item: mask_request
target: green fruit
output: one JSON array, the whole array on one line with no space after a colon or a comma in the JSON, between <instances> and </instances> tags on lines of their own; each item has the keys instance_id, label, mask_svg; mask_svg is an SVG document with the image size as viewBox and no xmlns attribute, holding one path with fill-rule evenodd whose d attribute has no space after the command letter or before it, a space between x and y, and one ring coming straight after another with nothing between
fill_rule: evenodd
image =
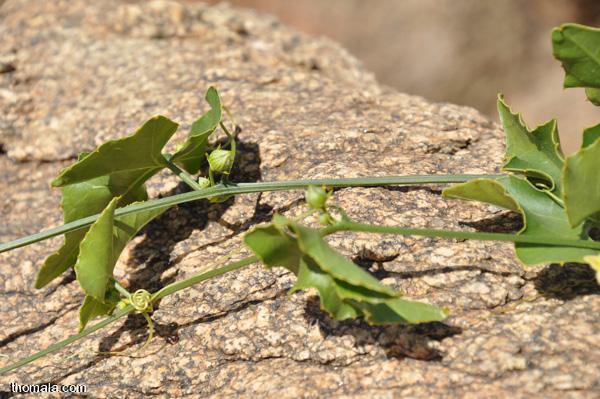
<instances>
[{"instance_id":1,"label":"green fruit","mask_svg":"<svg viewBox=\"0 0 600 399\"><path fill-rule=\"evenodd\" d=\"M212 170L219 173L229 173L233 165L235 156L233 151L218 148L213 150L208 157L208 162L211 169Z\"/></svg>"}]
</instances>

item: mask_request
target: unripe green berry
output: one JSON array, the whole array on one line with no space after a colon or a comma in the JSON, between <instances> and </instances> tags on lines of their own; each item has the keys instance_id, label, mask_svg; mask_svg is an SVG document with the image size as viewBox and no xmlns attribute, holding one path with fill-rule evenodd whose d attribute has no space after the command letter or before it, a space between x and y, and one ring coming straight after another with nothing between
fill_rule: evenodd
<instances>
[{"instance_id":1,"label":"unripe green berry","mask_svg":"<svg viewBox=\"0 0 600 399\"><path fill-rule=\"evenodd\" d=\"M208 162L211 169L216 172L221 173L229 173L233 165L235 156L233 151L218 148L213 150L208 157Z\"/></svg>"}]
</instances>

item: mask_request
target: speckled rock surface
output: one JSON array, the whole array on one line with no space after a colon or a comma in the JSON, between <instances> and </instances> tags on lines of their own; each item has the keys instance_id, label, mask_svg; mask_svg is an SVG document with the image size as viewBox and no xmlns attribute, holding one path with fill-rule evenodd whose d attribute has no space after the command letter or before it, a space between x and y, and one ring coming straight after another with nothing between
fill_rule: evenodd
<instances>
[{"instance_id":1,"label":"speckled rock surface","mask_svg":"<svg viewBox=\"0 0 600 399\"><path fill-rule=\"evenodd\" d=\"M204 107L202 95L209 85L216 85L242 127L240 165L235 174L238 181L401 174L494 172L504 151L501 131L474 110L447 104L434 104L378 86L372 75L336 44L296 33L269 17L224 6L209 7L200 3L154 2L8 1L0 9L0 228L2 242L60 223L59 192L49 189L47 182L81 150L88 150L107 139L127 134L148 117L160 113L182 123L181 136ZM335 322L319 311L314 292L286 295L294 277L282 269L264 270L258 264L163 299L154 314L158 335L148 348L132 357L102 356L96 352L137 347L147 338L143 317L134 315L77 344L0 378L0 397L9 396L9 382L87 384L89 398L263 397L597 397L600 390L600 291L588 267L551 265L522 270L507 244L349 234L332 236L331 244L409 297L448 307L452 315L446 322L414 326L370 327L359 321ZM155 289L208 267L240 245L242 234L257 223L268 220L274 211L292 215L302 211L302 192L247 194L217 205L202 201L176 207L154 221L132 241L117 264L117 275L128 287ZM6 365L77 331L77 310L83 296L71 274L41 291L32 289L35 272L46 255L61 243L58 238L0 255L0 365ZM383 224L509 232L520 223L514 216L489 207L442 200L439 186L397 188L341 189L332 198L357 220ZM169 195L186 189L165 172L150 183L151 196Z\"/></svg>"}]
</instances>

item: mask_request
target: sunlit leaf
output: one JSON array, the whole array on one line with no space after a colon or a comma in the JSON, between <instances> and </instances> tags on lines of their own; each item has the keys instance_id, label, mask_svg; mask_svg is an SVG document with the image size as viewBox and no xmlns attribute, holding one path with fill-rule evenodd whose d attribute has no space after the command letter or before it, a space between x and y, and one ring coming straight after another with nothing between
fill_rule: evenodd
<instances>
[{"instance_id":1,"label":"sunlit leaf","mask_svg":"<svg viewBox=\"0 0 600 399\"><path fill-rule=\"evenodd\" d=\"M594 103L598 103L598 91L594 89L600 89L600 29L593 28L576 24L565 24L553 30L552 35L553 53L556 59L560 60L565 71L564 88L580 87L587 88L586 93L589 99Z\"/></svg>"},{"instance_id":2,"label":"sunlit leaf","mask_svg":"<svg viewBox=\"0 0 600 399\"><path fill-rule=\"evenodd\" d=\"M586 88L585 91L586 95L588 99L593 105L600 106L600 89L594 88Z\"/></svg>"},{"instance_id":3,"label":"sunlit leaf","mask_svg":"<svg viewBox=\"0 0 600 399\"><path fill-rule=\"evenodd\" d=\"M447 197L459 199L479 201L495 205L505 209L517 212L521 212L521 208L515 199L508 194L504 186L500 183L492 179L482 178L471 180L465 183L457 184L443 190L443 195Z\"/></svg>"},{"instance_id":4,"label":"sunlit leaf","mask_svg":"<svg viewBox=\"0 0 600 399\"><path fill-rule=\"evenodd\" d=\"M267 267L274 267L279 266L287 268L298 275L298 267L301 256L296 240L283 233L273 225L270 224L265 226L258 226L244 237L244 241Z\"/></svg>"},{"instance_id":5,"label":"sunlit leaf","mask_svg":"<svg viewBox=\"0 0 600 399\"><path fill-rule=\"evenodd\" d=\"M65 223L100 213L115 196L123 196L117 205L122 206L135 202L147 200L147 195L143 182L134 176L129 185L121 184L118 188L111 184L111 176L107 175L66 186L61 188L62 194L61 206L63 210ZM36 277L35 288L42 288L55 278L59 276L75 264L79 250L79 246L88 229L78 230L65 234L65 241L58 251L46 258ZM86 156L88 154L81 154L80 159Z\"/></svg>"},{"instance_id":6,"label":"sunlit leaf","mask_svg":"<svg viewBox=\"0 0 600 399\"><path fill-rule=\"evenodd\" d=\"M318 265L321 269L336 279L342 282L346 282L354 287L353 293L364 297L370 299L374 302L380 302L385 299L399 296L398 293L382 284L370 274L349 260L326 243L318 230L310 228L295 223L290 225L291 228L296 235L301 252L311 257ZM348 297L353 294L349 293L346 296Z\"/></svg>"},{"instance_id":7,"label":"sunlit leaf","mask_svg":"<svg viewBox=\"0 0 600 399\"><path fill-rule=\"evenodd\" d=\"M299 290L313 288L317 290L319 294L321 309L325 310L329 315L338 320L353 319L362 315L360 309L352 304L345 301L344 299L338 292L335 279L329 274L324 271L309 257L303 257L300 262L299 271L297 275L297 281L291 289L290 294Z\"/></svg>"},{"instance_id":8,"label":"sunlit leaf","mask_svg":"<svg viewBox=\"0 0 600 399\"><path fill-rule=\"evenodd\" d=\"M297 274L297 281L290 291L313 288L319 292L321 308L335 318L341 320L363 316L370 324L413 323L443 320L447 315L445 311L434 306L399 299L400 294L382 284L375 278L332 248L323 239L319 231L301 225L288 219L276 215L272 224L258 227L246 234L244 241L268 267L283 266Z\"/></svg>"},{"instance_id":9,"label":"sunlit leaf","mask_svg":"<svg viewBox=\"0 0 600 399\"><path fill-rule=\"evenodd\" d=\"M414 324L442 320L446 318L448 314L447 310L428 304L420 302L405 300L401 298L395 298L380 304L373 304L366 302L362 302L357 304L362 310L368 323L375 325L398 323L409 323Z\"/></svg>"},{"instance_id":10,"label":"sunlit leaf","mask_svg":"<svg viewBox=\"0 0 600 399\"><path fill-rule=\"evenodd\" d=\"M600 139L600 124L591 127L584 130L583 135L582 148L588 147L589 146L595 142L599 137Z\"/></svg>"},{"instance_id":11,"label":"sunlit leaf","mask_svg":"<svg viewBox=\"0 0 600 399\"><path fill-rule=\"evenodd\" d=\"M165 208L124 215L114 219L114 212L120 198L116 197L107 206L96 221L90 228L81 242L79 253L75 267L77 279L86 294L99 301L104 301L106 293L109 288L116 262L129 240L148 222L163 212Z\"/></svg>"},{"instance_id":12,"label":"sunlit leaf","mask_svg":"<svg viewBox=\"0 0 600 399\"><path fill-rule=\"evenodd\" d=\"M597 129L594 127L592 133L588 133L587 141L584 136L584 147L571 156L567 158L563 173L564 189L564 194L563 198L571 225L575 226L580 224L587 218L596 217L600 210L600 172L599 168L600 154L600 140L592 140L597 133Z\"/></svg>"},{"instance_id":13,"label":"sunlit leaf","mask_svg":"<svg viewBox=\"0 0 600 399\"><path fill-rule=\"evenodd\" d=\"M518 204L518 211L523 217L523 227L518 234L538 238L543 242L543 238L562 238L568 240L589 240L586 229L582 226L571 227L564 209L546 193L535 188L530 182L523 178L515 176L504 176L497 179L478 179L453 186L444 190L443 194L448 197L480 201L496 205L507 209L514 210L514 204ZM586 255L596 254L594 250L590 249L526 243L515 243L517 257L526 265L555 262L561 263L568 262L581 262Z\"/></svg>"},{"instance_id":14,"label":"sunlit leaf","mask_svg":"<svg viewBox=\"0 0 600 399\"><path fill-rule=\"evenodd\" d=\"M144 123L133 135L120 139L106 142L85 157L74 164L64 169L52 183L56 187L77 183L106 175L111 175L111 185L121 191L123 184L129 185L134 175L143 182L166 166L166 161L161 152L164 146L177 129L178 124L163 116L156 116Z\"/></svg>"},{"instance_id":15,"label":"sunlit leaf","mask_svg":"<svg viewBox=\"0 0 600 399\"><path fill-rule=\"evenodd\" d=\"M106 293L104 301L99 301L87 294L79 311L79 317L80 321L79 326L79 331L83 330L89 321L96 317L101 316L110 315L113 311L120 299L119 293L113 288L109 288Z\"/></svg>"},{"instance_id":16,"label":"sunlit leaf","mask_svg":"<svg viewBox=\"0 0 600 399\"><path fill-rule=\"evenodd\" d=\"M193 174L197 173L202 164L205 160L205 153L209 137L220 124L222 116L222 108L218 92L214 87L210 87L206 93L205 98L211 108L210 110L192 124L191 129L185 142L183 142L179 150L173 156L173 161L179 164L188 172Z\"/></svg>"},{"instance_id":17,"label":"sunlit leaf","mask_svg":"<svg viewBox=\"0 0 600 399\"><path fill-rule=\"evenodd\" d=\"M504 101L500 95L497 103L500 118L503 125L507 143L504 170L523 174L536 180L542 180L544 187L560 195L561 189L561 171L564 163L555 120L550 121L530 131L523 121L521 115L513 112Z\"/></svg>"}]
</instances>

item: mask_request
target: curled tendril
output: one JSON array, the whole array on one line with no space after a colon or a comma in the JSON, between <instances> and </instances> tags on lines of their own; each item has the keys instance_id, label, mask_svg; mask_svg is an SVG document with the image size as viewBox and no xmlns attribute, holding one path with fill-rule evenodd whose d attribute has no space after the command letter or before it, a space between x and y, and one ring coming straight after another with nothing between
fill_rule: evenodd
<instances>
[{"instance_id":1,"label":"curled tendril","mask_svg":"<svg viewBox=\"0 0 600 399\"><path fill-rule=\"evenodd\" d=\"M151 294L147 291L143 289L139 289L132 294L129 299L129 302L134 308L137 312L145 314L153 312L152 299Z\"/></svg>"}]
</instances>

